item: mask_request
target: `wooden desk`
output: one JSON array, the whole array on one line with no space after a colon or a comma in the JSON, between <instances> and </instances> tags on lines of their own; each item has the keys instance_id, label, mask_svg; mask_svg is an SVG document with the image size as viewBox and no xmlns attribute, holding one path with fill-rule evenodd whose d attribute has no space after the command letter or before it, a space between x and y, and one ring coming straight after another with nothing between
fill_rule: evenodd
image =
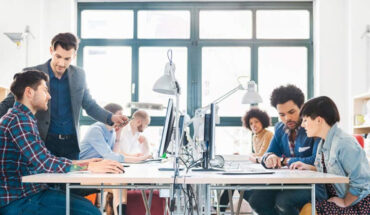
<instances>
[{"instance_id":1,"label":"wooden desk","mask_svg":"<svg viewBox=\"0 0 370 215\"><path fill-rule=\"evenodd\" d=\"M345 177L309 171L301 171L295 170L282 169L278 170L273 170L275 174L261 175L222 175L216 172L190 172L181 171L175 183L182 184L197 184L204 185L206 190L204 201L206 211L205 214L210 214L210 193L211 189L287 189L310 189L312 194L312 213L315 214L315 184L330 183L349 183L349 179ZM70 200L69 202L70 189L79 188L127 188L144 189L163 188L170 189L173 182L173 172L157 171L161 164L136 164L126 168L124 174L94 174L86 173L46 174L41 174L26 176L21 179L25 183L66 183L67 202L66 203L66 214L69 215ZM247 168L264 168L257 164L246 164ZM71 183L88 184L97 184L95 185L70 185ZM240 169L245 168L241 165Z\"/></svg>"}]
</instances>

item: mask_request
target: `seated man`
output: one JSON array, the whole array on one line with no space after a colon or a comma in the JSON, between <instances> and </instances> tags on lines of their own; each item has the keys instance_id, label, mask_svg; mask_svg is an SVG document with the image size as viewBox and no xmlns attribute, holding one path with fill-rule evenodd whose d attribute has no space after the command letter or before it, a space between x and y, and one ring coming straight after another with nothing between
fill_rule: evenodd
<instances>
[{"instance_id":1,"label":"seated man","mask_svg":"<svg viewBox=\"0 0 370 215\"><path fill-rule=\"evenodd\" d=\"M90 126L85 136L81 142L80 147L80 159L101 158L113 160L120 162L138 162L144 160L148 158L148 156L132 156L114 152L113 149L116 143L116 132L120 133L122 128L118 128L114 129L114 127L105 124L100 122L97 122ZM113 114L122 114L122 108L119 104L110 103L103 108Z\"/></svg>"},{"instance_id":2,"label":"seated man","mask_svg":"<svg viewBox=\"0 0 370 215\"><path fill-rule=\"evenodd\" d=\"M100 122L97 122L92 125L89 128L80 144L80 159L101 158L114 160L120 162L139 162L150 157L146 155L135 155L125 154L113 151L114 146L119 143L116 140L116 132L120 133L122 128L114 129L113 126L106 125ZM122 114L122 110L123 108L119 105L114 103L110 103L103 108L113 114ZM127 190L124 188L122 198L122 214L124 215L126 210L127 198ZM115 189L113 192L114 209L117 208L118 210L119 200L119 190Z\"/></svg>"},{"instance_id":3,"label":"seated man","mask_svg":"<svg viewBox=\"0 0 370 215\"><path fill-rule=\"evenodd\" d=\"M50 189L46 184L30 183L22 183L22 177L33 174L42 173L64 173L72 171L84 170L88 170L92 172L99 172L122 173L123 169L122 165L115 161L96 159L73 161L65 158L53 156L47 149L40 136L36 121L35 113L39 110L48 110L48 102L51 98L46 84L48 77L45 73L37 71L27 71L15 75L13 83L11 85L11 91L16 100L13 107L0 119L0 162L1 166L0 177L0 214L4 215L27 214L65 214L65 206L66 196L63 191ZM100 214L99 210L92 205L89 201L84 198L71 194L71 214L87 215Z\"/></svg>"},{"instance_id":4,"label":"seated man","mask_svg":"<svg viewBox=\"0 0 370 215\"><path fill-rule=\"evenodd\" d=\"M300 126L300 116L299 118L300 108L304 101L304 95L300 89L292 85L277 87L272 93L271 98L271 105L277 109L281 121L275 125L275 132L267 151L260 162L267 168L280 168L284 166L288 166L294 162L299 161L309 164L313 164L316 154L319 139L308 138L305 129ZM301 196L302 192L299 190L286 190L282 191L266 190L255 190L245 192L244 197L250 204L254 211L261 215L278 214L287 214L291 215L298 214L300 208L305 204L306 196Z\"/></svg>"},{"instance_id":5,"label":"seated man","mask_svg":"<svg viewBox=\"0 0 370 215\"><path fill-rule=\"evenodd\" d=\"M145 156L148 158L151 157L148 143L147 139L143 136L141 134L148 126L150 123L150 117L147 112L141 110L137 110L133 115L133 117L129 124L123 128L121 132L117 138L119 142L117 150L127 156L132 156L136 157Z\"/></svg>"}]
</instances>

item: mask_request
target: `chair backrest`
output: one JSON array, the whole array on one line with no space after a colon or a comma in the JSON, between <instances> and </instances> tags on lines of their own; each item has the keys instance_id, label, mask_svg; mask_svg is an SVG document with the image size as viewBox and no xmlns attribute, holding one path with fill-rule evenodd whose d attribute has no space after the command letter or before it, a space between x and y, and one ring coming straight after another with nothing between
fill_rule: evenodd
<instances>
[{"instance_id":1,"label":"chair backrest","mask_svg":"<svg viewBox=\"0 0 370 215\"><path fill-rule=\"evenodd\" d=\"M357 140L357 141L363 149L364 147L364 140L363 136L356 134L354 135L353 135Z\"/></svg>"}]
</instances>

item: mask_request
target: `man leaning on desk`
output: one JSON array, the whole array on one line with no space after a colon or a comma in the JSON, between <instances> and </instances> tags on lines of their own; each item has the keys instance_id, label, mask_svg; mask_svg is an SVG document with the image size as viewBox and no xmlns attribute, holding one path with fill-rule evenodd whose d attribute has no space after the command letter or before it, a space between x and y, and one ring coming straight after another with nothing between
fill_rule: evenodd
<instances>
[{"instance_id":1,"label":"man leaning on desk","mask_svg":"<svg viewBox=\"0 0 370 215\"><path fill-rule=\"evenodd\" d=\"M49 215L47 214L61 215L65 213L66 197L65 192L48 188L47 184L27 183L22 183L22 177L33 174L44 173L64 173L68 172L86 170L97 173L122 173L123 169L122 165L115 161L98 159L80 160L72 160L62 157L57 157L50 153L41 138L36 121L35 114L39 111L46 111L48 108L48 102L51 98L47 88L48 75L43 72L37 71L24 71L26 72L16 74L10 88L16 100L13 106L0 120L0 214L5 215L32 214ZM96 208L86 199L72 194L71 197L71 214L80 215L97 215L101 212Z\"/></svg>"},{"instance_id":2,"label":"man leaning on desk","mask_svg":"<svg viewBox=\"0 0 370 215\"><path fill-rule=\"evenodd\" d=\"M313 164L315 159L319 139L308 138L305 129L300 126L300 116L299 118L300 108L304 102L304 95L300 89L293 85L281 86L273 90L271 97L271 105L277 109L281 121L275 125L275 132L268 149L261 161L262 165L267 168L280 168L284 166L288 166L294 162L299 161L309 164ZM254 190L245 192L244 197L255 211L260 215L267 215L282 214L291 215L298 214L301 207L306 203L305 196L301 196L302 192L299 190L286 190L282 191L276 190Z\"/></svg>"},{"instance_id":3,"label":"man leaning on desk","mask_svg":"<svg viewBox=\"0 0 370 215\"><path fill-rule=\"evenodd\" d=\"M51 58L46 63L30 68L23 69L26 70L37 70L49 75L50 79L47 85L50 90L51 100L48 110L41 110L36 114L37 124L41 137L45 142L47 149L54 155L74 160L78 160L80 151L78 141L78 132L81 109L85 109L86 113L96 120L109 125L117 124L126 125L128 118L122 115L114 115L100 107L91 96L87 87L84 69L71 65L72 60L75 59L78 47L78 40L76 36L70 33L59 33L52 39L50 50ZM0 104L0 117L4 115L14 104L14 95L10 93Z\"/></svg>"}]
</instances>

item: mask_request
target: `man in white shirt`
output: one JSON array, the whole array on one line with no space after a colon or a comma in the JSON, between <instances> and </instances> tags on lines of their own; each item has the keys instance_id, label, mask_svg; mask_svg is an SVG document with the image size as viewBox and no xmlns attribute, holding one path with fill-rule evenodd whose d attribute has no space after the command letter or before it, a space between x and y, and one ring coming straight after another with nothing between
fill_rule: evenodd
<instances>
[{"instance_id":1,"label":"man in white shirt","mask_svg":"<svg viewBox=\"0 0 370 215\"><path fill-rule=\"evenodd\" d=\"M147 128L150 123L150 117L146 111L142 110L137 110L134 114L129 124L123 128L121 132L117 135L117 139L119 142L117 150L122 154L126 156L139 157L144 157L151 158L150 152L149 145L147 140L141 133Z\"/></svg>"}]
</instances>

